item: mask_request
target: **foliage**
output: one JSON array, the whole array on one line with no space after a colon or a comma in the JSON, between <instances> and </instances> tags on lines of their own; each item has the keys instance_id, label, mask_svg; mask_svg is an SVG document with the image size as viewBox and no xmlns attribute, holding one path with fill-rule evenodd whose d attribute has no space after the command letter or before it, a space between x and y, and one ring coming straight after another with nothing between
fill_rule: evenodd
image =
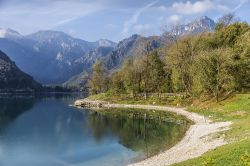
<instances>
[{"instance_id":1,"label":"foliage","mask_svg":"<svg viewBox=\"0 0 250 166\"><path fill-rule=\"evenodd\" d=\"M149 48L140 54L133 56L133 59L129 59L125 61L121 68L114 71L108 76L101 62L94 64L92 78L89 83L91 93L96 94L109 91L115 94L132 94L133 97L144 95L144 99L149 99L149 94L154 93L160 96L164 93L184 93L186 97L193 98L199 98L205 96L215 99L218 102L232 92L246 92L250 90L250 26L244 22L237 22L231 13L221 18L215 31L211 33L205 33L194 36L185 36L181 38L177 38L171 45L164 46L165 48L160 48L168 51L164 53L165 55L160 54L159 50L153 50ZM111 80L109 83L107 80Z\"/></svg>"},{"instance_id":2,"label":"foliage","mask_svg":"<svg viewBox=\"0 0 250 166\"><path fill-rule=\"evenodd\" d=\"M172 87L175 92L185 92L188 96L195 97L199 97L203 95L213 96L217 102L226 95L235 91L249 91L250 83L250 48L249 44L250 34L250 28L248 24L239 22L231 23L229 25L230 20L225 20L228 24L219 28L213 33L207 33L195 36L187 37L177 40L177 42L172 44L166 58L166 65L171 72Z\"/></svg>"},{"instance_id":3,"label":"foliage","mask_svg":"<svg viewBox=\"0 0 250 166\"><path fill-rule=\"evenodd\" d=\"M159 55L157 51L155 51L145 56L138 56L133 60L130 59L126 61L120 69L112 73L111 78L112 82L110 87L109 88L114 94L131 93L135 97L137 94L144 93L148 96L148 93L163 93L167 91L168 90L169 82L169 75L165 69L165 66Z\"/></svg>"},{"instance_id":4,"label":"foliage","mask_svg":"<svg viewBox=\"0 0 250 166\"><path fill-rule=\"evenodd\" d=\"M93 69L92 78L90 79L88 84L89 84L90 93L92 94L96 94L106 91L108 88L108 81L107 72L104 67L102 62L101 61L97 61L93 66Z\"/></svg>"}]
</instances>

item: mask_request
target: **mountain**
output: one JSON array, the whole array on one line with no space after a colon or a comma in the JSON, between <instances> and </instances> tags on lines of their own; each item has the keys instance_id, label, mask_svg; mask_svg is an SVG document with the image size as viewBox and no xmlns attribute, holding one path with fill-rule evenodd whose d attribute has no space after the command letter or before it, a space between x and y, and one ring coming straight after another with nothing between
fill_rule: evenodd
<instances>
[{"instance_id":1,"label":"mountain","mask_svg":"<svg viewBox=\"0 0 250 166\"><path fill-rule=\"evenodd\" d=\"M79 58L76 61L75 59L75 63L83 64L83 63L87 66L91 67L96 61L96 60L101 59L102 59L108 55L108 54L112 52L114 48L112 47L106 47L100 46L102 47L97 47L97 48L91 51L90 51L83 56Z\"/></svg>"},{"instance_id":2,"label":"mountain","mask_svg":"<svg viewBox=\"0 0 250 166\"><path fill-rule=\"evenodd\" d=\"M178 26L173 30L163 34L162 36L157 36L143 37L136 34L119 42L111 51L107 54L101 54L102 56L98 56L98 51L90 52L91 55L87 55L77 60L90 61L92 62L88 64L93 64L97 58L103 60L104 64L107 69L111 71L117 69L121 66L125 59L135 56L145 54L146 47L149 47L149 51L159 48L163 46L166 46L174 41L172 36L180 37L186 35L193 35L208 31L213 31L215 27L215 22L211 19L205 16L193 21L185 25ZM73 77L64 84L65 86L84 87L87 82L89 76L85 71Z\"/></svg>"},{"instance_id":3,"label":"mountain","mask_svg":"<svg viewBox=\"0 0 250 166\"><path fill-rule=\"evenodd\" d=\"M92 66L93 60L89 60L83 57L86 56L92 59L90 52L100 47L109 47L115 46L115 43L108 40L103 39L95 42L90 42L75 38L72 37L62 32L54 31L40 31L36 33L25 36L23 36L16 32L12 30L8 29L1 29L0 48L5 52L16 62L17 66L21 68L25 72L31 75L38 81L44 84L59 84L64 82L71 78L71 77L80 73L84 70L86 70ZM81 61L78 59L82 59Z\"/></svg>"},{"instance_id":4,"label":"mountain","mask_svg":"<svg viewBox=\"0 0 250 166\"><path fill-rule=\"evenodd\" d=\"M40 31L30 35L24 36L13 30L9 29L0 29L0 49L8 54L11 59L16 62L17 65L20 69L34 77L34 79L44 84L60 84L66 82L65 84L68 85L75 82L86 82L85 77L83 80L80 75L91 70L92 65L98 59L103 60L106 67L110 70L114 70L120 67L124 60L124 59L146 53L141 53L149 46L150 50L162 47L172 42L171 36L174 35L178 37L185 35L192 35L208 31L213 31L215 27L215 22L211 19L205 16L193 21L185 25L178 26L173 30L163 34L162 36L157 36L143 37L139 35L134 35L121 41L117 44L111 41L105 39L101 39L95 42L90 42L72 37L65 33L56 31Z\"/></svg>"},{"instance_id":5,"label":"mountain","mask_svg":"<svg viewBox=\"0 0 250 166\"><path fill-rule=\"evenodd\" d=\"M71 78L63 84L63 86L68 87L72 87L80 89L86 85L87 81L89 78L89 74L88 74L91 70L93 64L98 60L103 60L111 53L114 48L112 47L104 47L102 46L97 48L85 55L75 61L77 63L80 65L83 64L85 64L85 70L79 74L76 75Z\"/></svg>"},{"instance_id":6,"label":"mountain","mask_svg":"<svg viewBox=\"0 0 250 166\"><path fill-rule=\"evenodd\" d=\"M158 48L163 45L163 43L160 36L143 37L135 34L130 37L123 40L118 43L115 48L109 47L100 47L91 52L87 55L78 60L79 61L84 61L84 62L88 61L90 62L88 63L92 65L98 59L103 61L105 66L108 70L114 70L120 67L125 59L137 55L141 55L143 51L147 45L150 46L151 51L152 50ZM75 87L82 90L85 90L86 85L89 78L89 71L85 71L73 77L62 85L69 87Z\"/></svg>"},{"instance_id":7,"label":"mountain","mask_svg":"<svg viewBox=\"0 0 250 166\"><path fill-rule=\"evenodd\" d=\"M115 47L116 45L116 43L106 39L101 39L97 41L96 44L98 47Z\"/></svg>"},{"instance_id":8,"label":"mountain","mask_svg":"<svg viewBox=\"0 0 250 166\"><path fill-rule=\"evenodd\" d=\"M10 60L10 59L6 54L1 51L0 52L0 90L11 90L9 89L18 90L25 90L29 89L34 90L41 90L42 86L40 84L33 80L33 78L27 74L23 72L18 68L14 62Z\"/></svg>"},{"instance_id":9,"label":"mountain","mask_svg":"<svg viewBox=\"0 0 250 166\"><path fill-rule=\"evenodd\" d=\"M144 51L146 46L149 46L151 50L155 49L167 44L171 43L172 38L166 38L164 34L161 36L157 36L143 37L138 35L134 35L130 37L119 42L112 52L108 55L104 61L108 69L112 69L119 68L119 67L123 62L126 58L134 56L141 53L143 49ZM214 30L216 25L214 21L206 16L199 18L185 25L181 25L176 27L178 28L166 33L169 34L174 35L178 37L185 35L193 35L208 31L210 32Z\"/></svg>"},{"instance_id":10,"label":"mountain","mask_svg":"<svg viewBox=\"0 0 250 166\"><path fill-rule=\"evenodd\" d=\"M175 27L174 29L166 33L170 33L172 35L178 36L189 35L193 35L204 32L210 32L214 30L216 25L216 23L210 18L206 16L203 16L185 25L180 25Z\"/></svg>"},{"instance_id":11,"label":"mountain","mask_svg":"<svg viewBox=\"0 0 250 166\"><path fill-rule=\"evenodd\" d=\"M143 51L149 46L151 51L154 49L161 47L163 44L161 37L158 36L144 37L135 34L130 37L120 41L111 53L105 57L104 62L104 63L109 70L119 68L125 59L129 58L130 57L138 55L143 54Z\"/></svg>"}]
</instances>

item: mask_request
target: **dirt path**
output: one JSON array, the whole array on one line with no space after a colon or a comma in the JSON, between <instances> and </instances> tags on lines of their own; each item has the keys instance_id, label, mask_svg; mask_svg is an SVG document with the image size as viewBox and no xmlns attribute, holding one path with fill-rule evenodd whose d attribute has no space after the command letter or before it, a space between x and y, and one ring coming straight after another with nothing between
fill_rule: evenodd
<instances>
[{"instance_id":1,"label":"dirt path","mask_svg":"<svg viewBox=\"0 0 250 166\"><path fill-rule=\"evenodd\" d=\"M223 135L213 137L213 134L217 133L221 131L228 130L232 122L212 122L210 119L195 113L192 113L185 110L185 108L180 108L163 106L145 105L140 105L118 104L110 104L106 102L102 102L102 107L111 108L134 108L155 110L159 110L173 112L177 114L182 115L193 121L196 124L191 125L184 138L177 144L173 147L166 151L154 156L137 163L132 164L129 166L164 166L169 165L183 161L200 156L204 153L210 150L223 145L227 143L224 139ZM75 103L76 106L80 106L84 102L89 102L89 100L84 99L82 100L77 100ZM98 102L97 100L93 102Z\"/></svg>"}]
</instances>

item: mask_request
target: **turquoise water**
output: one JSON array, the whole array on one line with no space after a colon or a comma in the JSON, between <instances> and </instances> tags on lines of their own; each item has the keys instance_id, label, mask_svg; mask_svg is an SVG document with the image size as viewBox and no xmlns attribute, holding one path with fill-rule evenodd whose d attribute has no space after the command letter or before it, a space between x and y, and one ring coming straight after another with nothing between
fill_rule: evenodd
<instances>
[{"instance_id":1,"label":"turquoise water","mask_svg":"<svg viewBox=\"0 0 250 166\"><path fill-rule=\"evenodd\" d=\"M70 106L76 98L69 96L53 97L22 97L0 98L0 166L66 166L70 165L79 166L120 166L137 161L139 161L168 148L172 146L182 138L188 127L188 123L184 120L179 118L175 122L176 117L164 114L165 118L159 118L163 115L157 115L157 117L145 118L146 113L142 111L127 110L97 111L85 109L80 109ZM143 112L142 116L139 115Z\"/></svg>"}]
</instances>

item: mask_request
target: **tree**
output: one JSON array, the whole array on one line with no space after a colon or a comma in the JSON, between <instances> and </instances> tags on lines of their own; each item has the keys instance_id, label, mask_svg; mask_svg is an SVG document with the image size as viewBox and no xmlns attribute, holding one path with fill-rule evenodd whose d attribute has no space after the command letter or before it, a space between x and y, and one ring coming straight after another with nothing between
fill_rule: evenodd
<instances>
[{"instance_id":1,"label":"tree","mask_svg":"<svg viewBox=\"0 0 250 166\"><path fill-rule=\"evenodd\" d=\"M188 37L181 39L172 45L172 46L169 51L167 58L167 64L168 68L170 68L172 72L172 79L174 86L175 93L176 92L185 92L188 96L192 96L193 73L191 71L193 63L197 54L197 50L199 45L200 37L195 37L193 38Z\"/></svg>"},{"instance_id":2,"label":"tree","mask_svg":"<svg viewBox=\"0 0 250 166\"><path fill-rule=\"evenodd\" d=\"M100 61L97 61L93 66L92 76L88 83L89 87L89 90L91 94L96 94L101 93L107 91L108 87L108 81L107 72L103 65L104 64Z\"/></svg>"},{"instance_id":3,"label":"tree","mask_svg":"<svg viewBox=\"0 0 250 166\"><path fill-rule=\"evenodd\" d=\"M234 85L234 80L230 72L231 59L230 54L227 49L213 49L215 50L211 50L208 52L204 52L201 57L199 57L197 68L197 72L200 72L200 82L199 82L202 86L203 89L206 93L213 94L213 95L218 103L219 99L219 97L220 97L222 93L227 92L233 89Z\"/></svg>"},{"instance_id":4,"label":"tree","mask_svg":"<svg viewBox=\"0 0 250 166\"><path fill-rule=\"evenodd\" d=\"M113 73L111 79L111 85L112 83L111 88L113 89L111 89L114 93L119 94L124 93L126 91L124 81L123 76L121 71L117 71Z\"/></svg>"},{"instance_id":5,"label":"tree","mask_svg":"<svg viewBox=\"0 0 250 166\"><path fill-rule=\"evenodd\" d=\"M166 91L169 87L168 88L169 84L170 81L169 76L165 69L164 70L165 65L162 60L161 60L159 55L157 51L154 51L150 56L150 68L149 75L150 73L149 82L149 91L152 92L157 93L161 93L166 92Z\"/></svg>"},{"instance_id":6,"label":"tree","mask_svg":"<svg viewBox=\"0 0 250 166\"><path fill-rule=\"evenodd\" d=\"M236 90L241 91L245 91L250 90L250 29L248 29L248 31L239 37L233 49L233 59L234 61L231 71L234 76L236 85Z\"/></svg>"},{"instance_id":7,"label":"tree","mask_svg":"<svg viewBox=\"0 0 250 166\"><path fill-rule=\"evenodd\" d=\"M128 59L126 60L125 60L119 72L122 73L119 75L121 75L123 80L125 92L129 93L132 92L133 97L135 94L135 87L134 74L133 70L134 71L133 63L132 59Z\"/></svg>"}]
</instances>

